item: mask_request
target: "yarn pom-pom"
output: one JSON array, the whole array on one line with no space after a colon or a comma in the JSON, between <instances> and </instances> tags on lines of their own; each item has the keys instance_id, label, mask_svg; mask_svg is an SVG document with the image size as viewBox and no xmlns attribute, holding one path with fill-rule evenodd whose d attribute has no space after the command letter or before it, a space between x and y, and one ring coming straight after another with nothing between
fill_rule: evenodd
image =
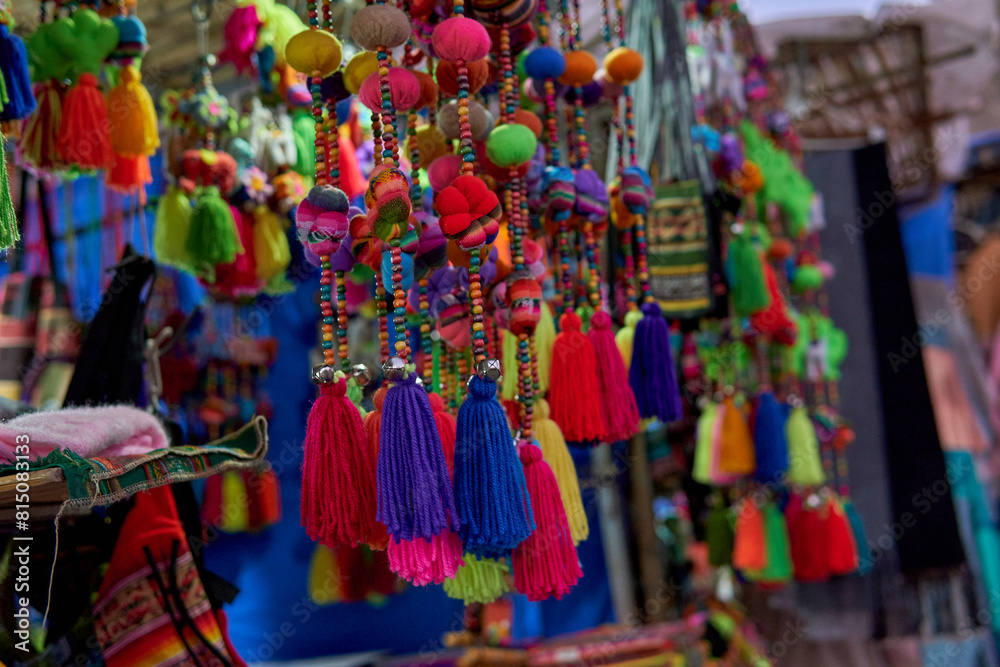
<instances>
[{"instance_id":1,"label":"yarn pom-pom","mask_svg":"<svg viewBox=\"0 0 1000 667\"><path fill-rule=\"evenodd\" d=\"M468 120L473 140L480 140L489 134L493 124L492 116L481 104L474 100L469 100L468 107ZM461 128L458 102L453 101L441 107L437 119L438 126L449 140L459 139Z\"/></svg>"},{"instance_id":2,"label":"yarn pom-pom","mask_svg":"<svg viewBox=\"0 0 1000 667\"><path fill-rule=\"evenodd\" d=\"M412 72L402 68L389 68L388 81L391 93L391 102L394 108L398 111L408 110L414 106L420 97L420 84ZM377 113L382 111L382 96L380 79L377 72L373 72L365 79L360 88L359 97L362 103L370 110Z\"/></svg>"},{"instance_id":3,"label":"yarn pom-pom","mask_svg":"<svg viewBox=\"0 0 1000 667\"><path fill-rule=\"evenodd\" d=\"M487 157L495 164L501 167L514 167L519 166L529 161L535 153L537 146L537 140L532 130L524 125L514 124L505 124L497 127L491 131L486 144Z\"/></svg>"},{"instance_id":4,"label":"yarn pom-pom","mask_svg":"<svg viewBox=\"0 0 1000 667\"><path fill-rule=\"evenodd\" d=\"M577 87L583 86L591 82L598 69L598 65L596 60L593 55L586 51L572 51L565 54L565 70L559 78L560 82L567 85Z\"/></svg>"},{"instance_id":5,"label":"yarn pom-pom","mask_svg":"<svg viewBox=\"0 0 1000 667\"><path fill-rule=\"evenodd\" d=\"M623 46L614 49L605 56L603 65L608 75L614 82L625 84L633 82L640 76L644 64L642 56L634 50Z\"/></svg>"},{"instance_id":6,"label":"yarn pom-pom","mask_svg":"<svg viewBox=\"0 0 1000 667\"><path fill-rule=\"evenodd\" d=\"M327 76L340 67L342 59L342 46L339 40L331 33L321 30L311 30L307 29L293 36L287 43L285 49L285 59L296 70L308 76Z\"/></svg>"},{"instance_id":7,"label":"yarn pom-pom","mask_svg":"<svg viewBox=\"0 0 1000 667\"><path fill-rule=\"evenodd\" d=\"M451 184L461 174L462 158L458 155L453 154L449 155L445 155L431 162L427 170L428 179L434 191L439 192L443 190Z\"/></svg>"},{"instance_id":8,"label":"yarn pom-pom","mask_svg":"<svg viewBox=\"0 0 1000 667\"><path fill-rule=\"evenodd\" d=\"M449 61L441 61L434 72L441 90L445 95L452 96L457 95L459 90L457 65ZM490 70L488 61L486 58L466 63L468 86L468 92L473 95L489 82Z\"/></svg>"},{"instance_id":9,"label":"yarn pom-pom","mask_svg":"<svg viewBox=\"0 0 1000 667\"><path fill-rule=\"evenodd\" d=\"M410 36L411 28L409 19L404 11L392 5L384 4L372 4L364 7L355 14L350 27L350 33L353 41L369 51L377 51L379 46L392 49L404 44Z\"/></svg>"},{"instance_id":10,"label":"yarn pom-pom","mask_svg":"<svg viewBox=\"0 0 1000 667\"><path fill-rule=\"evenodd\" d=\"M512 122L526 127L531 130L536 139L540 139L543 129L542 122L537 115L530 111L523 109L517 109L514 113Z\"/></svg>"},{"instance_id":11,"label":"yarn pom-pom","mask_svg":"<svg viewBox=\"0 0 1000 667\"><path fill-rule=\"evenodd\" d=\"M356 54L348 61L343 70L343 82L346 89L352 94L358 94L362 84L370 75L378 70L378 64L377 53L370 51L363 51Z\"/></svg>"},{"instance_id":12,"label":"yarn pom-pom","mask_svg":"<svg viewBox=\"0 0 1000 667\"><path fill-rule=\"evenodd\" d=\"M537 81L543 81L547 79L557 79L562 76L567 66L566 59L560 50L549 47L537 47L529 53L524 62L525 70L529 77Z\"/></svg>"},{"instance_id":13,"label":"yarn pom-pom","mask_svg":"<svg viewBox=\"0 0 1000 667\"><path fill-rule=\"evenodd\" d=\"M502 212L498 198L478 176L462 175L455 179L452 184L440 191L434 201L439 214L439 223L442 231L448 238L456 241L461 248L468 251L482 247L493 242L499 233L499 220Z\"/></svg>"},{"instance_id":14,"label":"yarn pom-pom","mask_svg":"<svg viewBox=\"0 0 1000 667\"><path fill-rule=\"evenodd\" d=\"M461 16L457 16L448 19L437 25L432 36L432 45L437 55L444 60L469 62L485 58L489 53L491 42L488 32L479 22L473 19Z\"/></svg>"}]
</instances>

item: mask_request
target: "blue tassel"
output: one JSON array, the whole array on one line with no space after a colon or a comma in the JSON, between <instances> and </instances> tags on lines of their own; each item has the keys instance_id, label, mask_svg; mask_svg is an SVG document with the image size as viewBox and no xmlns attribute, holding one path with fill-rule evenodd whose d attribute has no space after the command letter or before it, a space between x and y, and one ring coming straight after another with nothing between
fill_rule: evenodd
<instances>
[{"instance_id":1,"label":"blue tassel","mask_svg":"<svg viewBox=\"0 0 1000 667\"><path fill-rule=\"evenodd\" d=\"M455 501L461 522L459 533L468 552L481 557L494 558L504 556L530 535L535 527L523 471L503 409L495 398L496 383L473 376L469 384L469 393L458 414L455 459Z\"/></svg>"},{"instance_id":2,"label":"blue tassel","mask_svg":"<svg viewBox=\"0 0 1000 667\"><path fill-rule=\"evenodd\" d=\"M658 303L644 303L641 308L644 315L635 328L632 358L629 376L629 382L634 392L641 418L656 417L665 423L680 419L684 414L671 346L669 328Z\"/></svg>"},{"instance_id":3,"label":"blue tassel","mask_svg":"<svg viewBox=\"0 0 1000 667\"><path fill-rule=\"evenodd\" d=\"M789 465L788 444L786 430L786 414L770 391L764 391L758 397L753 436L756 464L755 477L759 482L766 483L778 482L787 470Z\"/></svg>"},{"instance_id":4,"label":"blue tassel","mask_svg":"<svg viewBox=\"0 0 1000 667\"><path fill-rule=\"evenodd\" d=\"M843 504L843 508L852 530L858 550L859 558L858 572L861 574L866 574L871 571L873 564L870 548L867 539L863 522L855 507L850 499L846 499Z\"/></svg>"},{"instance_id":5,"label":"blue tassel","mask_svg":"<svg viewBox=\"0 0 1000 667\"><path fill-rule=\"evenodd\" d=\"M0 71L3 75L9 99L0 112L0 120L7 121L22 119L31 114L36 109L36 101L33 93L29 74L26 50L23 40L18 36L10 33L7 25L0 25Z\"/></svg>"},{"instance_id":6,"label":"blue tassel","mask_svg":"<svg viewBox=\"0 0 1000 667\"><path fill-rule=\"evenodd\" d=\"M378 505L376 517L396 540L429 539L449 529L457 530L458 522L451 482L439 434L427 393L415 383L416 375L412 374L388 389L383 406L377 466L377 489Z\"/></svg>"}]
</instances>

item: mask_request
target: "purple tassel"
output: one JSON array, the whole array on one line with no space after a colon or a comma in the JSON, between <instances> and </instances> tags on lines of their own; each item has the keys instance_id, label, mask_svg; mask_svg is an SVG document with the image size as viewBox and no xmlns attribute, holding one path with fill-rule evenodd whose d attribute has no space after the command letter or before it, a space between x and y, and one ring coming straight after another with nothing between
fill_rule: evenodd
<instances>
[{"instance_id":1,"label":"purple tassel","mask_svg":"<svg viewBox=\"0 0 1000 667\"><path fill-rule=\"evenodd\" d=\"M411 373L409 377L398 382L387 391L383 407L377 466L377 520L385 525L389 534L398 540L429 539L449 529L459 530L450 478L440 438L427 393L415 383L416 375Z\"/></svg>"},{"instance_id":2,"label":"purple tassel","mask_svg":"<svg viewBox=\"0 0 1000 667\"><path fill-rule=\"evenodd\" d=\"M632 358L629 376L629 382L634 392L640 415L644 418L658 417L664 424L679 419L683 416L683 409L671 347L669 328L659 305L654 302L643 304L641 308L644 315L635 328Z\"/></svg>"}]
</instances>

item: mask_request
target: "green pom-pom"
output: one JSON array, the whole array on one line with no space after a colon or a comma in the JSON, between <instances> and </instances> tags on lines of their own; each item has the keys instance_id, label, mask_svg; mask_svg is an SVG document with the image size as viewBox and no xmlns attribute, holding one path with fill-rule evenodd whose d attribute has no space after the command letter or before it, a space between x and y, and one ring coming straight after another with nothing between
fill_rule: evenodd
<instances>
[{"instance_id":1,"label":"green pom-pom","mask_svg":"<svg viewBox=\"0 0 1000 667\"><path fill-rule=\"evenodd\" d=\"M494 601L509 590L504 576L508 569L505 564L489 559L483 559L468 553L463 556L464 563L458 570L454 578L445 580L443 588L449 598L463 600L466 604L473 603L487 604Z\"/></svg>"},{"instance_id":2,"label":"green pom-pom","mask_svg":"<svg viewBox=\"0 0 1000 667\"><path fill-rule=\"evenodd\" d=\"M487 157L496 165L500 167L516 167L528 162L535 154L537 142L533 132L526 126L518 124L505 124L497 127L491 131L486 144Z\"/></svg>"},{"instance_id":3,"label":"green pom-pom","mask_svg":"<svg viewBox=\"0 0 1000 667\"><path fill-rule=\"evenodd\" d=\"M235 225L231 208L221 196L217 187L211 186L202 190L195 205L186 242L186 248L196 273L210 283L215 282L215 266L232 262L243 250Z\"/></svg>"},{"instance_id":4,"label":"green pom-pom","mask_svg":"<svg viewBox=\"0 0 1000 667\"><path fill-rule=\"evenodd\" d=\"M799 266L795 269L791 285L791 288L794 293L799 294L819 289L824 283L824 276L818 267L814 265L808 264Z\"/></svg>"},{"instance_id":5,"label":"green pom-pom","mask_svg":"<svg viewBox=\"0 0 1000 667\"><path fill-rule=\"evenodd\" d=\"M745 316L767 308L770 304L770 295L765 281L759 253L753 243L744 232L734 236L729 245L725 269L730 289L734 309L738 315Z\"/></svg>"}]
</instances>

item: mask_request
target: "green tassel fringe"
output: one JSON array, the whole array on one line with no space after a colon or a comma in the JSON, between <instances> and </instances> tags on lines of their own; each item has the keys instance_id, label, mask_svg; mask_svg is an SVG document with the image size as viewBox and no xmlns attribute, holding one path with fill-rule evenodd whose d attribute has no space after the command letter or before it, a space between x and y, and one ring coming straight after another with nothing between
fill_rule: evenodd
<instances>
[{"instance_id":1,"label":"green tassel fringe","mask_svg":"<svg viewBox=\"0 0 1000 667\"><path fill-rule=\"evenodd\" d=\"M10 187L4 147L4 137L0 132L0 163L3 167L0 171L0 249L6 249L15 245L20 238L17 220L10 192Z\"/></svg>"},{"instance_id":2,"label":"green tassel fringe","mask_svg":"<svg viewBox=\"0 0 1000 667\"><path fill-rule=\"evenodd\" d=\"M504 576L508 571L506 564L490 559L482 559L468 553L463 556L464 563L457 572L454 578L445 580L443 587L446 594L450 598L463 600L466 604L473 603L488 603L493 601L510 590Z\"/></svg>"}]
</instances>

